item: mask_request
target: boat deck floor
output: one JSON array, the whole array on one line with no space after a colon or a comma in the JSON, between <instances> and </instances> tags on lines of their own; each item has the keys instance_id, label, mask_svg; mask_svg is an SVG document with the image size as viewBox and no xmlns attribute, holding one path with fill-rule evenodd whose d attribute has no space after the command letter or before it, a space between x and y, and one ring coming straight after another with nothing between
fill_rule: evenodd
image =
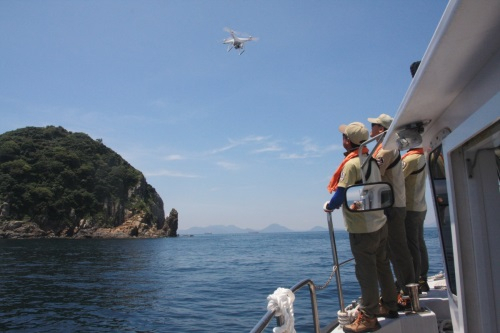
<instances>
[{"instance_id":1,"label":"boat deck floor","mask_svg":"<svg viewBox=\"0 0 500 333\"><path fill-rule=\"evenodd\" d=\"M432 280L428 281L430 289L427 293L423 293L419 295L419 300L421 311L417 312L407 311L399 311L399 317L394 319L386 318L378 318L381 328L377 333L409 333L434 332L438 333L447 332L452 332L451 328L450 313L446 285L444 277L436 277ZM344 332L342 327L338 326L329 332L336 333Z\"/></svg>"}]
</instances>

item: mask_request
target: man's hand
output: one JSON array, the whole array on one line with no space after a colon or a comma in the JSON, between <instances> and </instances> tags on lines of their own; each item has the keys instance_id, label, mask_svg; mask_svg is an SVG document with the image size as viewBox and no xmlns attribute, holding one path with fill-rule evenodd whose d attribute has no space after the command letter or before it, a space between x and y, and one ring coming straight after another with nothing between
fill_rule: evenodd
<instances>
[{"instance_id":1,"label":"man's hand","mask_svg":"<svg viewBox=\"0 0 500 333\"><path fill-rule=\"evenodd\" d=\"M333 209L330 209L329 206L330 201L329 201L325 202L325 203L323 207L323 210L328 213L331 212L333 212Z\"/></svg>"}]
</instances>

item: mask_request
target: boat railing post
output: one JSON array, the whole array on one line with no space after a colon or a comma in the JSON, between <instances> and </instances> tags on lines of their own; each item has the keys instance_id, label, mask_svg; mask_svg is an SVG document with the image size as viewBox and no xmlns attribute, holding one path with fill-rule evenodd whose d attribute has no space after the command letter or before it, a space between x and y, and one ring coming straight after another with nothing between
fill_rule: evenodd
<instances>
[{"instance_id":1,"label":"boat railing post","mask_svg":"<svg viewBox=\"0 0 500 333\"><path fill-rule=\"evenodd\" d=\"M284 325L285 321L284 315L279 315L281 316L276 316L276 319L277 327L282 327L280 326Z\"/></svg>"},{"instance_id":2,"label":"boat railing post","mask_svg":"<svg viewBox=\"0 0 500 333\"><path fill-rule=\"evenodd\" d=\"M416 283L411 283L406 285L407 289L409 290L409 294L410 298L412 311L413 313L420 312L421 310L419 303L418 288L419 285Z\"/></svg>"},{"instance_id":3,"label":"boat railing post","mask_svg":"<svg viewBox=\"0 0 500 333\"><path fill-rule=\"evenodd\" d=\"M332 218L332 213L327 211L327 219L328 223L330 240L331 244L333 261L334 266L336 266L335 276L336 278L338 296L340 308L340 312L345 312L344 300L342 291L342 287L340 273L340 266L338 262L338 259L335 239Z\"/></svg>"}]
</instances>

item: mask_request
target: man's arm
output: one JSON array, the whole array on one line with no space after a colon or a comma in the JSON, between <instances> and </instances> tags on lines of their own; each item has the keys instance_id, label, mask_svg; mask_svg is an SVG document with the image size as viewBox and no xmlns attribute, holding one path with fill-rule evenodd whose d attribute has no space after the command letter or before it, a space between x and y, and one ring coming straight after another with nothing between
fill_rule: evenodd
<instances>
[{"instance_id":1,"label":"man's arm","mask_svg":"<svg viewBox=\"0 0 500 333\"><path fill-rule=\"evenodd\" d=\"M344 201L345 188L343 187L338 187L336 192L335 193L332 197L330 201L326 206L326 209L329 210L339 209L343 203Z\"/></svg>"}]
</instances>

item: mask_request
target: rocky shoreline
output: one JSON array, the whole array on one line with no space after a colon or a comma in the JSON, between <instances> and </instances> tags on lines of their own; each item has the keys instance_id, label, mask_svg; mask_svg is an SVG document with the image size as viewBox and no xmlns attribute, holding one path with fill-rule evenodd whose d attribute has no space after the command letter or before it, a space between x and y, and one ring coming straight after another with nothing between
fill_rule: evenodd
<instances>
[{"instance_id":1,"label":"rocky shoreline","mask_svg":"<svg viewBox=\"0 0 500 333\"><path fill-rule=\"evenodd\" d=\"M173 208L169 216L165 219L165 223L159 228L144 223L145 218L145 214L138 214L129 218L122 224L116 227L110 228L104 228L94 227L83 221L77 227L67 228L58 232L53 230L44 230L40 228L38 224L30 221L0 221L0 239L31 239L52 238L75 239L115 239L138 238L150 238L177 237L178 219L178 212Z\"/></svg>"}]
</instances>

